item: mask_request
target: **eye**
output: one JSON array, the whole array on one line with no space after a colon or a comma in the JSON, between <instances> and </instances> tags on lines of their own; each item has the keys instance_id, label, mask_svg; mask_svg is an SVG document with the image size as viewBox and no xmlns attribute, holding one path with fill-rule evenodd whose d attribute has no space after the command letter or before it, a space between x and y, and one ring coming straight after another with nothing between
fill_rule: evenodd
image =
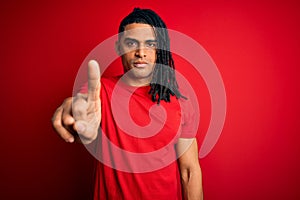
<instances>
[{"instance_id":1,"label":"eye","mask_svg":"<svg viewBox=\"0 0 300 200\"><path fill-rule=\"evenodd\" d=\"M125 43L127 47L132 48L138 47L137 46L137 42L131 41L126 41L126 43Z\"/></svg>"},{"instance_id":2,"label":"eye","mask_svg":"<svg viewBox=\"0 0 300 200\"><path fill-rule=\"evenodd\" d=\"M153 49L157 47L157 43L155 42L149 42L145 45L148 47Z\"/></svg>"}]
</instances>

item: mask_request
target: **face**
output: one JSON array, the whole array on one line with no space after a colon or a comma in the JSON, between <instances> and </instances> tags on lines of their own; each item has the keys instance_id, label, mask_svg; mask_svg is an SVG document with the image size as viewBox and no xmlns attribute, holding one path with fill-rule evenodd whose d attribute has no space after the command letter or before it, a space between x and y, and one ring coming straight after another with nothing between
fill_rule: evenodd
<instances>
[{"instance_id":1,"label":"face","mask_svg":"<svg viewBox=\"0 0 300 200\"><path fill-rule=\"evenodd\" d=\"M149 85L152 78L152 74L155 66L156 56L156 51L157 43L153 28L150 25L146 24L133 23L126 26L124 32L116 44L119 52L121 54L123 67L125 72L124 80L130 85L134 86L138 86Z\"/></svg>"}]
</instances>

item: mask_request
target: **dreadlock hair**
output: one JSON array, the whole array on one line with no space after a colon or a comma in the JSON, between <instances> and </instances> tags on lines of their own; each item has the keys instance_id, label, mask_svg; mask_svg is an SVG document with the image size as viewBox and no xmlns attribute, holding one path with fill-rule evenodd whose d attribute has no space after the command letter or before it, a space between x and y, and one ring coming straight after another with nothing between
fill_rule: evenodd
<instances>
[{"instance_id":1,"label":"dreadlock hair","mask_svg":"<svg viewBox=\"0 0 300 200\"><path fill-rule=\"evenodd\" d=\"M156 57L156 64L153 72L153 76L150 85L151 89L150 89L149 93L153 102L157 102L159 104L161 100L168 102L170 102L170 95L174 96L175 95L177 99L183 97L181 98L187 99L179 92L178 85L175 75L175 66L174 61L172 57L172 53L170 51L170 40L166 25L163 21L153 10L147 9L134 8L132 12L121 21L119 28L119 37L124 30L126 25L130 24L135 23L147 24L153 27L156 37L157 42Z\"/></svg>"}]
</instances>

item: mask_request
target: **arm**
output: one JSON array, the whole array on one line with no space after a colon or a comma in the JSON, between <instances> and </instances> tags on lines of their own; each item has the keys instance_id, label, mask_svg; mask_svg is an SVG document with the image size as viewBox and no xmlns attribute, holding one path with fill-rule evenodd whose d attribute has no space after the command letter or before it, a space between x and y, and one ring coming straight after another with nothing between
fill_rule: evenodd
<instances>
[{"instance_id":1,"label":"arm","mask_svg":"<svg viewBox=\"0 0 300 200\"><path fill-rule=\"evenodd\" d=\"M181 176L181 180L183 191L183 199L186 200L203 200L202 179L202 175L200 166L198 158L198 148L196 139L186 139L180 138L176 147L179 155L182 154L178 159L180 172Z\"/></svg>"},{"instance_id":2,"label":"arm","mask_svg":"<svg viewBox=\"0 0 300 200\"><path fill-rule=\"evenodd\" d=\"M89 144L97 138L99 126L100 126L101 118L100 84L100 73L98 63L95 61L90 61L88 65L88 93L84 94L78 93L75 97L67 98L64 102L55 112L52 119L52 123L53 127L60 137L67 142L74 142L77 138L73 136L77 134L77 132L80 137L82 143Z\"/></svg>"}]
</instances>

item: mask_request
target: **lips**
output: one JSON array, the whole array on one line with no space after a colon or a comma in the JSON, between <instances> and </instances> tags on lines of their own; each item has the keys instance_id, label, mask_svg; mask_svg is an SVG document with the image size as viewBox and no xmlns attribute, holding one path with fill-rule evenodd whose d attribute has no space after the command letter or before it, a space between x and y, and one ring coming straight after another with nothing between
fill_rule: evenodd
<instances>
[{"instance_id":1,"label":"lips","mask_svg":"<svg viewBox=\"0 0 300 200\"><path fill-rule=\"evenodd\" d=\"M141 61L136 61L138 62L134 62L133 65L138 68L143 68L147 66L149 64L147 62Z\"/></svg>"}]
</instances>

